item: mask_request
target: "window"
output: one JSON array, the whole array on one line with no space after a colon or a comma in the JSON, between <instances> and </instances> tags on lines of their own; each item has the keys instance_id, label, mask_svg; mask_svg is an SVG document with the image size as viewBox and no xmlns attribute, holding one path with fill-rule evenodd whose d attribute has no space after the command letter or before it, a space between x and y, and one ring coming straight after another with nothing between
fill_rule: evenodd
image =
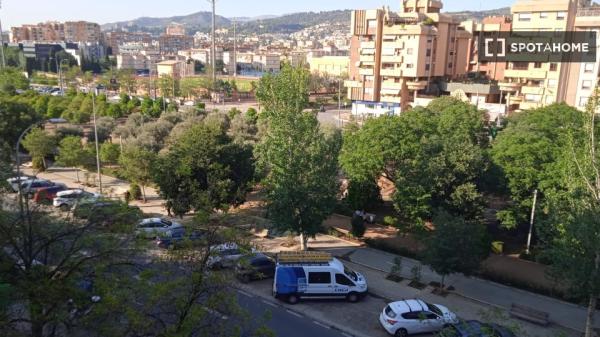
<instances>
[{"instance_id":1,"label":"window","mask_svg":"<svg viewBox=\"0 0 600 337\"><path fill-rule=\"evenodd\" d=\"M557 81L556 79L549 79L548 82L548 87L550 88L554 88L556 87L558 82Z\"/></svg>"},{"instance_id":2,"label":"window","mask_svg":"<svg viewBox=\"0 0 600 337\"><path fill-rule=\"evenodd\" d=\"M557 63L551 63L550 66L550 71L555 72L553 71L557 71Z\"/></svg>"},{"instance_id":3,"label":"window","mask_svg":"<svg viewBox=\"0 0 600 337\"><path fill-rule=\"evenodd\" d=\"M406 53L408 55L412 55L413 53L413 48L407 48Z\"/></svg>"},{"instance_id":4,"label":"window","mask_svg":"<svg viewBox=\"0 0 600 337\"><path fill-rule=\"evenodd\" d=\"M542 67L542 63L540 62L535 62L534 64L534 68L538 69Z\"/></svg>"},{"instance_id":5,"label":"window","mask_svg":"<svg viewBox=\"0 0 600 337\"><path fill-rule=\"evenodd\" d=\"M337 274L335 275L336 283L340 285L351 286L355 286L355 284L351 281L344 275L340 274Z\"/></svg>"},{"instance_id":6,"label":"window","mask_svg":"<svg viewBox=\"0 0 600 337\"><path fill-rule=\"evenodd\" d=\"M530 13L519 13L518 16L518 21L523 21L523 22L527 21L531 21L532 14Z\"/></svg>"},{"instance_id":7,"label":"window","mask_svg":"<svg viewBox=\"0 0 600 337\"><path fill-rule=\"evenodd\" d=\"M557 16L556 19L559 20L565 20L566 16L566 12L557 12Z\"/></svg>"},{"instance_id":8,"label":"window","mask_svg":"<svg viewBox=\"0 0 600 337\"><path fill-rule=\"evenodd\" d=\"M587 104L589 98L587 96L584 96L580 97L579 103L579 107L585 107Z\"/></svg>"},{"instance_id":9,"label":"window","mask_svg":"<svg viewBox=\"0 0 600 337\"><path fill-rule=\"evenodd\" d=\"M593 63L585 63L584 68L584 72L587 73L592 73L594 70L595 64Z\"/></svg>"},{"instance_id":10,"label":"window","mask_svg":"<svg viewBox=\"0 0 600 337\"><path fill-rule=\"evenodd\" d=\"M412 63L408 63L405 65L406 69L412 69L413 68L413 64Z\"/></svg>"},{"instance_id":11,"label":"window","mask_svg":"<svg viewBox=\"0 0 600 337\"><path fill-rule=\"evenodd\" d=\"M426 64L425 67L425 71L429 71L430 69L430 64Z\"/></svg>"},{"instance_id":12,"label":"window","mask_svg":"<svg viewBox=\"0 0 600 337\"><path fill-rule=\"evenodd\" d=\"M391 318L395 318L397 316L396 314L390 306L386 306L385 310L385 314L389 317Z\"/></svg>"},{"instance_id":13,"label":"window","mask_svg":"<svg viewBox=\"0 0 600 337\"><path fill-rule=\"evenodd\" d=\"M451 61L448 65L448 68L452 68L453 67L453 63Z\"/></svg>"},{"instance_id":14,"label":"window","mask_svg":"<svg viewBox=\"0 0 600 337\"><path fill-rule=\"evenodd\" d=\"M426 319L435 319L440 318L437 315L431 312L425 312L425 315Z\"/></svg>"},{"instance_id":15,"label":"window","mask_svg":"<svg viewBox=\"0 0 600 337\"><path fill-rule=\"evenodd\" d=\"M582 89L591 89L592 85L592 81L590 80L585 80L583 81L582 82Z\"/></svg>"},{"instance_id":16,"label":"window","mask_svg":"<svg viewBox=\"0 0 600 337\"><path fill-rule=\"evenodd\" d=\"M548 18L549 14L548 12L540 12L540 17L541 19L545 19Z\"/></svg>"},{"instance_id":17,"label":"window","mask_svg":"<svg viewBox=\"0 0 600 337\"><path fill-rule=\"evenodd\" d=\"M330 284L331 282L331 274L328 272L309 272L309 282L307 283L314 284Z\"/></svg>"},{"instance_id":18,"label":"window","mask_svg":"<svg viewBox=\"0 0 600 337\"><path fill-rule=\"evenodd\" d=\"M402 314L401 316L405 319L418 320L420 317L420 312L414 311L410 312L407 312Z\"/></svg>"},{"instance_id":19,"label":"window","mask_svg":"<svg viewBox=\"0 0 600 337\"><path fill-rule=\"evenodd\" d=\"M430 57L431 55L431 49L427 49L426 52L426 57Z\"/></svg>"}]
</instances>

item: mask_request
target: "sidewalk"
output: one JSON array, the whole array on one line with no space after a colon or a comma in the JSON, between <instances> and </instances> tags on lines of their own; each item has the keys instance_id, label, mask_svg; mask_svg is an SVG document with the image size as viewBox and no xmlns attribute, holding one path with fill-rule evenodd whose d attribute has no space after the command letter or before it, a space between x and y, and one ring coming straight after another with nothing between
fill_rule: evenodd
<instances>
[{"instance_id":1,"label":"sidewalk","mask_svg":"<svg viewBox=\"0 0 600 337\"><path fill-rule=\"evenodd\" d=\"M586 308L581 306L536 294L473 277L466 277L460 274L455 274L447 277L445 283L454 287L453 293L462 297L495 307L508 310L513 303L523 305L549 313L551 322L566 328L580 332L584 330L586 313ZM358 248L349 254L345 255L350 261L373 269L388 273L391 269L395 255L369 248ZM428 267L422 266L422 283L439 282L442 278ZM411 268L421 262L408 258L402 257L402 276L409 278ZM596 327L600 327L600 313L596 311Z\"/></svg>"}]
</instances>

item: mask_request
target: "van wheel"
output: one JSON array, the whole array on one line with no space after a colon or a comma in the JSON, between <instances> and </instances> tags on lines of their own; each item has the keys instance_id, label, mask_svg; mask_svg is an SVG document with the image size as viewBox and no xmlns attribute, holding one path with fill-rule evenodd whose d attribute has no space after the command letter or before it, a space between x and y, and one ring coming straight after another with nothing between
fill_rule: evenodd
<instances>
[{"instance_id":1,"label":"van wheel","mask_svg":"<svg viewBox=\"0 0 600 337\"><path fill-rule=\"evenodd\" d=\"M288 303L293 305L298 303L299 301L299 297L297 295L293 294L289 295L288 294L287 301Z\"/></svg>"},{"instance_id":2,"label":"van wheel","mask_svg":"<svg viewBox=\"0 0 600 337\"><path fill-rule=\"evenodd\" d=\"M348 302L354 303L358 301L359 299L358 295L355 293L349 293L346 298Z\"/></svg>"},{"instance_id":3,"label":"van wheel","mask_svg":"<svg viewBox=\"0 0 600 337\"><path fill-rule=\"evenodd\" d=\"M394 335L396 337L407 337L408 335L407 330L403 328L399 329L398 329Z\"/></svg>"}]
</instances>

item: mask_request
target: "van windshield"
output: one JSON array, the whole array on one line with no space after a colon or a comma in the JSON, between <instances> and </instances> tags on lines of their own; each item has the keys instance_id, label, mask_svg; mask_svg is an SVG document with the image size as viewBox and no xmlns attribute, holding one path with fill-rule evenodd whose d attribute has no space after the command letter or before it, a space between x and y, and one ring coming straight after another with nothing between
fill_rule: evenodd
<instances>
[{"instance_id":1,"label":"van windshield","mask_svg":"<svg viewBox=\"0 0 600 337\"><path fill-rule=\"evenodd\" d=\"M353 271L344 266L344 271L345 275L352 279L353 281L357 281L358 279L358 278L357 274Z\"/></svg>"}]
</instances>

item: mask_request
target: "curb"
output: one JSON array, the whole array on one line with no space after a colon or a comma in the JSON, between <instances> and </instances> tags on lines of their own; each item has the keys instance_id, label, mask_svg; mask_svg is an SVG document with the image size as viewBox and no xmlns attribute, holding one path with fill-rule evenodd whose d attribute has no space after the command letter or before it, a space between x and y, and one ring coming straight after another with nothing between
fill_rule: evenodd
<instances>
[{"instance_id":1,"label":"curb","mask_svg":"<svg viewBox=\"0 0 600 337\"><path fill-rule=\"evenodd\" d=\"M360 332L348 329L342 325L326 320L321 317L316 315L312 315L312 313L307 313L296 310L291 306L287 306L281 303L283 302L277 300L270 296L265 296L262 294L256 292L250 287L245 287L240 284L235 284L233 288L253 295L262 299L270 303L274 306L280 309L291 312L298 316L307 318L315 322L324 327L337 331L348 337L369 337L371 336Z\"/></svg>"}]
</instances>

